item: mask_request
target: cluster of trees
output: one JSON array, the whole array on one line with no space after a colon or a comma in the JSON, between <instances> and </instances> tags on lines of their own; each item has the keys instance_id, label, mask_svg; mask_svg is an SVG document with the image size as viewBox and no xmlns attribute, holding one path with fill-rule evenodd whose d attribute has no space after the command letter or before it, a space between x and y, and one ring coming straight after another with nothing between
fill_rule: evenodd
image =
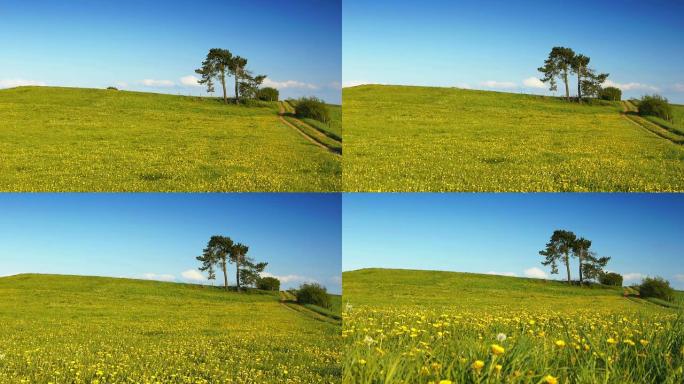
<instances>
[{"instance_id":1,"label":"cluster of trees","mask_svg":"<svg viewBox=\"0 0 684 384\"><path fill-rule=\"evenodd\" d=\"M538 69L544 76L541 81L549 84L549 88L552 92L557 90L557 79L562 80L565 86L565 98L570 101L569 75L574 74L577 78L577 98L580 102L583 97L598 97L601 95L602 85L609 76L607 73L599 73L589 67L590 57L582 54L575 53L573 49L565 47L553 47L544 63L544 65Z\"/></svg>"},{"instance_id":2,"label":"cluster of trees","mask_svg":"<svg viewBox=\"0 0 684 384\"><path fill-rule=\"evenodd\" d=\"M257 262L252 258L247 256L249 247L243 244L233 241L230 237L218 235L215 235L210 238L207 245L204 249L202 255L195 258L202 263L200 270L208 273L208 279L213 281L216 277L216 269L220 269L223 273L225 290L228 290L228 286L227 267L229 263L235 264L236 274L236 283L237 291L240 291L242 286L255 286L260 280L260 275L269 263L263 262Z\"/></svg>"},{"instance_id":3,"label":"cluster of trees","mask_svg":"<svg viewBox=\"0 0 684 384\"><path fill-rule=\"evenodd\" d=\"M208 53L200 68L194 71L202 77L198 82L207 86L207 92L210 93L214 92L214 81L218 81L222 87L224 103L228 103L226 84L226 76L233 76L234 80L235 104L240 103L241 98L245 99L254 98L265 98L277 100L279 90L269 87L261 89L260 87L267 75L255 75L247 69L247 59L237 55L233 55L229 50L220 48L211 48Z\"/></svg>"},{"instance_id":4,"label":"cluster of trees","mask_svg":"<svg viewBox=\"0 0 684 384\"><path fill-rule=\"evenodd\" d=\"M319 306L323 308L330 309L331 307L331 303L330 296L328 295L326 287L316 283L305 283L300 286L300 288L296 291L295 295L299 304L311 304Z\"/></svg>"},{"instance_id":5,"label":"cluster of trees","mask_svg":"<svg viewBox=\"0 0 684 384\"><path fill-rule=\"evenodd\" d=\"M671 106L666 98L659 95L647 95L642 97L638 104L638 111L640 116L655 116L670 122L673 120L673 111Z\"/></svg>"},{"instance_id":6,"label":"cluster of trees","mask_svg":"<svg viewBox=\"0 0 684 384\"><path fill-rule=\"evenodd\" d=\"M293 102L295 111L295 115L299 118L309 118L326 123L330 122L330 113L325 103L321 100L315 97L304 97Z\"/></svg>"},{"instance_id":7,"label":"cluster of trees","mask_svg":"<svg viewBox=\"0 0 684 384\"><path fill-rule=\"evenodd\" d=\"M542 265L551 267L551 274L558 274L558 264L565 264L567 275L567 282L571 284L570 258L577 258L579 263L579 280L580 286L585 280L599 280L604 273L604 268L610 260L610 257L600 257L594 252L590 250L592 243L591 241L582 237L577 237L573 232L566 230L555 230L545 248L538 253L544 257Z\"/></svg>"}]
</instances>

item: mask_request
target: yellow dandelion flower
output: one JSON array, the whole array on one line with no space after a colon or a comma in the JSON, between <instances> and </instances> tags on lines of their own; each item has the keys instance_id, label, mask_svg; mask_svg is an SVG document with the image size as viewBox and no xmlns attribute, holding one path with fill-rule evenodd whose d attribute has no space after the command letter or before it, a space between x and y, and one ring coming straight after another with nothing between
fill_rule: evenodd
<instances>
[{"instance_id":1,"label":"yellow dandelion flower","mask_svg":"<svg viewBox=\"0 0 684 384\"><path fill-rule=\"evenodd\" d=\"M558 379L557 378L550 375L546 375L542 380L543 383L550 384L556 384L558 383Z\"/></svg>"},{"instance_id":2,"label":"yellow dandelion flower","mask_svg":"<svg viewBox=\"0 0 684 384\"><path fill-rule=\"evenodd\" d=\"M608 338L607 341L610 344L615 344L618 342L613 338Z\"/></svg>"},{"instance_id":3,"label":"yellow dandelion flower","mask_svg":"<svg viewBox=\"0 0 684 384\"><path fill-rule=\"evenodd\" d=\"M471 366L473 369L478 371L483 368L485 364L484 362L480 360L475 360L477 361L473 362Z\"/></svg>"},{"instance_id":4,"label":"yellow dandelion flower","mask_svg":"<svg viewBox=\"0 0 684 384\"><path fill-rule=\"evenodd\" d=\"M440 380L439 384L452 384L452 381L450 380Z\"/></svg>"},{"instance_id":5,"label":"yellow dandelion flower","mask_svg":"<svg viewBox=\"0 0 684 384\"><path fill-rule=\"evenodd\" d=\"M502 369L502 365L498 364L496 366L495 364L495 369L497 373L501 373L500 372Z\"/></svg>"},{"instance_id":6,"label":"yellow dandelion flower","mask_svg":"<svg viewBox=\"0 0 684 384\"><path fill-rule=\"evenodd\" d=\"M642 339L641 338L640 343L643 346L647 346L649 342L648 340Z\"/></svg>"},{"instance_id":7,"label":"yellow dandelion flower","mask_svg":"<svg viewBox=\"0 0 684 384\"><path fill-rule=\"evenodd\" d=\"M564 340L556 340L555 343L556 346L560 348L564 347L566 344Z\"/></svg>"},{"instance_id":8,"label":"yellow dandelion flower","mask_svg":"<svg viewBox=\"0 0 684 384\"><path fill-rule=\"evenodd\" d=\"M630 346L634 346L635 344L632 340L628 339L626 339L622 341L624 342L622 343L628 344Z\"/></svg>"},{"instance_id":9,"label":"yellow dandelion flower","mask_svg":"<svg viewBox=\"0 0 684 384\"><path fill-rule=\"evenodd\" d=\"M362 359L359 359L358 361L359 365L364 365L366 364L366 360Z\"/></svg>"},{"instance_id":10,"label":"yellow dandelion flower","mask_svg":"<svg viewBox=\"0 0 684 384\"><path fill-rule=\"evenodd\" d=\"M504 353L505 351L505 349L499 345L495 344L492 344L491 347L491 352L495 355L500 355Z\"/></svg>"}]
</instances>

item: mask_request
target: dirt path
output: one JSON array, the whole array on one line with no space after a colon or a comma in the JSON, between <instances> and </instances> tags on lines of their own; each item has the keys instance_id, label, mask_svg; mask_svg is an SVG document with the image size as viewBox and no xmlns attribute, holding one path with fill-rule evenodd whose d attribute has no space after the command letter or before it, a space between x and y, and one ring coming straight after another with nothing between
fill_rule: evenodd
<instances>
[{"instance_id":1,"label":"dirt path","mask_svg":"<svg viewBox=\"0 0 684 384\"><path fill-rule=\"evenodd\" d=\"M680 135L674 134L660 126L645 119L637 115L638 108L628 101L621 101L621 103L623 110L621 114L627 120L654 135L657 137L665 139L675 144L681 145L684 144L684 138Z\"/></svg>"},{"instance_id":2,"label":"dirt path","mask_svg":"<svg viewBox=\"0 0 684 384\"><path fill-rule=\"evenodd\" d=\"M341 154L326 146L319 142L291 123L286 120L283 115L285 114L285 109L283 105L283 102L279 102L279 119L286 125L290 127L299 133L310 142L323 149L338 156L341 156Z\"/></svg>"},{"instance_id":3,"label":"dirt path","mask_svg":"<svg viewBox=\"0 0 684 384\"><path fill-rule=\"evenodd\" d=\"M327 323L339 325L342 322L323 315L309 309L301 305L294 302L286 293L281 291L280 294L280 304L289 310L310 318Z\"/></svg>"}]
</instances>

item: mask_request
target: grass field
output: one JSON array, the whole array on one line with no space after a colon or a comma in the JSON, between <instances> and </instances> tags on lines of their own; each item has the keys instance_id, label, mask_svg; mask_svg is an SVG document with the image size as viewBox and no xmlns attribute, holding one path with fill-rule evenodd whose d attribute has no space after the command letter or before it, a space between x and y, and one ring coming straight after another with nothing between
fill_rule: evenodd
<instances>
[{"instance_id":1,"label":"grass field","mask_svg":"<svg viewBox=\"0 0 684 384\"><path fill-rule=\"evenodd\" d=\"M345 151L344 160L343 187L345 191L684 191L684 148L658 136L624 118L619 103L604 105L580 105L549 97L445 88L370 85L343 89Z\"/></svg>"},{"instance_id":2,"label":"grass field","mask_svg":"<svg viewBox=\"0 0 684 384\"><path fill-rule=\"evenodd\" d=\"M340 326L316 320L280 304L277 293L227 293L214 287L124 279L47 275L18 275L0 279L0 382L7 383L293 383L323 383L340 382Z\"/></svg>"},{"instance_id":3,"label":"grass field","mask_svg":"<svg viewBox=\"0 0 684 384\"><path fill-rule=\"evenodd\" d=\"M346 347L343 358L344 383L660 383L681 383L684 378L684 321L681 310L669 309L646 300L622 297L623 289L595 287L569 287L561 282L486 275L429 271L368 269L343 273L344 328L343 333Z\"/></svg>"},{"instance_id":4,"label":"grass field","mask_svg":"<svg viewBox=\"0 0 684 384\"><path fill-rule=\"evenodd\" d=\"M338 157L314 145L279 120L277 103L265 103L253 107L225 105L214 99L133 92L69 88L37 87L22 87L0 91L0 191L335 191L341 189L341 161Z\"/></svg>"}]
</instances>

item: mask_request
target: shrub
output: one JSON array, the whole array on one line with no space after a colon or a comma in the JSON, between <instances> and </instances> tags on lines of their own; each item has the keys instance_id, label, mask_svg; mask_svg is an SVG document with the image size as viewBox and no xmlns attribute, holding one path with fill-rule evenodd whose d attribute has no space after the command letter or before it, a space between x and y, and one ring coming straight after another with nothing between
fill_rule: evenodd
<instances>
[{"instance_id":1,"label":"shrub","mask_svg":"<svg viewBox=\"0 0 684 384\"><path fill-rule=\"evenodd\" d=\"M659 117L667 121L672 121L672 108L669 103L667 99L659 95L655 95L649 96L648 95L643 97L639 103L638 108L639 115L646 116L646 115L655 116Z\"/></svg>"},{"instance_id":2,"label":"shrub","mask_svg":"<svg viewBox=\"0 0 684 384\"><path fill-rule=\"evenodd\" d=\"M640 296L644 298L649 297L656 298L671 302L674 301L674 289L670 287L670 283L666 280L662 278L658 277L651 278L647 276L642 282L639 288Z\"/></svg>"},{"instance_id":3,"label":"shrub","mask_svg":"<svg viewBox=\"0 0 684 384\"><path fill-rule=\"evenodd\" d=\"M297 292L296 291L297 302L301 304L311 304L319 306L325 308L329 309L331 305L330 299L327 293L327 289L319 284L315 283L309 284L302 284Z\"/></svg>"},{"instance_id":4,"label":"shrub","mask_svg":"<svg viewBox=\"0 0 684 384\"><path fill-rule=\"evenodd\" d=\"M599 278L600 283L605 285L621 287L623 282L623 276L617 273L609 272L611 273L603 273Z\"/></svg>"},{"instance_id":5,"label":"shrub","mask_svg":"<svg viewBox=\"0 0 684 384\"><path fill-rule=\"evenodd\" d=\"M264 101L278 101L279 97L279 92L277 89L270 87L266 87L257 90L257 99Z\"/></svg>"},{"instance_id":6,"label":"shrub","mask_svg":"<svg viewBox=\"0 0 684 384\"><path fill-rule=\"evenodd\" d=\"M274 291L279 291L280 289L280 282L277 278L271 277L262 277L264 278L259 278L257 281L257 288L261 290Z\"/></svg>"},{"instance_id":7,"label":"shrub","mask_svg":"<svg viewBox=\"0 0 684 384\"><path fill-rule=\"evenodd\" d=\"M309 98L302 98L298 100L295 104L295 113L297 117L302 118L310 118L326 123L330 120L329 112L327 107L323 101L314 97Z\"/></svg>"},{"instance_id":8,"label":"shrub","mask_svg":"<svg viewBox=\"0 0 684 384\"><path fill-rule=\"evenodd\" d=\"M106 88L108 89L106 90L117 90L118 92L118 88L111 86L110 86Z\"/></svg>"},{"instance_id":9,"label":"shrub","mask_svg":"<svg viewBox=\"0 0 684 384\"><path fill-rule=\"evenodd\" d=\"M600 98L604 100L613 101L620 101L621 99L622 92L619 88L613 87L605 87L607 88L602 88L600 92Z\"/></svg>"}]
</instances>

